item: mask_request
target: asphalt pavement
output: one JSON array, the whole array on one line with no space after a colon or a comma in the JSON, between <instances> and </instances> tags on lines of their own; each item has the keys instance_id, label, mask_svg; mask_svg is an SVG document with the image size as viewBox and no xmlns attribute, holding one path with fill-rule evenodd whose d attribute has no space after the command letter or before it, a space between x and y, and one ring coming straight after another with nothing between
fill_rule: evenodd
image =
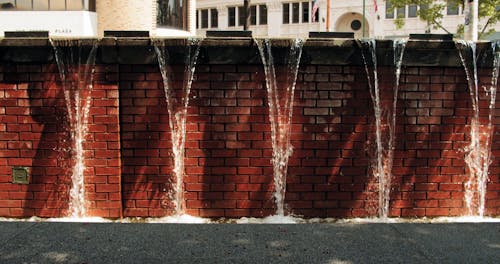
<instances>
[{"instance_id":1,"label":"asphalt pavement","mask_svg":"<svg viewBox=\"0 0 500 264\"><path fill-rule=\"evenodd\" d=\"M305 224L166 224L144 223L69 223L39 222L0 222L0 263L217 263L471 263L500 263L500 223L327 223Z\"/></svg>"}]
</instances>

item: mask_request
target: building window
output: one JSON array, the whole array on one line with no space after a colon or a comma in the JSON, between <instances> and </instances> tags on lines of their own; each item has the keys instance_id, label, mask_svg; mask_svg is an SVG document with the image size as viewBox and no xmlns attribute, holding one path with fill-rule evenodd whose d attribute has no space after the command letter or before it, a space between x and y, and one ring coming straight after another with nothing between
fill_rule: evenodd
<instances>
[{"instance_id":1,"label":"building window","mask_svg":"<svg viewBox=\"0 0 500 264\"><path fill-rule=\"evenodd\" d=\"M211 23L210 27L213 28L217 28L218 26L218 10L216 9L210 9L210 18L211 16L210 21Z\"/></svg>"},{"instance_id":2,"label":"building window","mask_svg":"<svg viewBox=\"0 0 500 264\"><path fill-rule=\"evenodd\" d=\"M292 3L292 23L299 23L300 11L300 3Z\"/></svg>"},{"instance_id":3,"label":"building window","mask_svg":"<svg viewBox=\"0 0 500 264\"><path fill-rule=\"evenodd\" d=\"M396 12L397 18L405 18L406 16L406 6L399 8L397 8Z\"/></svg>"},{"instance_id":4,"label":"building window","mask_svg":"<svg viewBox=\"0 0 500 264\"><path fill-rule=\"evenodd\" d=\"M309 2L302 2L302 22L305 23L309 22Z\"/></svg>"},{"instance_id":5,"label":"building window","mask_svg":"<svg viewBox=\"0 0 500 264\"><path fill-rule=\"evenodd\" d=\"M245 10L244 6L239 6L238 9L238 24L239 26L243 26L245 23L245 18L246 20L245 13L246 13Z\"/></svg>"},{"instance_id":6,"label":"building window","mask_svg":"<svg viewBox=\"0 0 500 264\"><path fill-rule=\"evenodd\" d=\"M187 30L188 26L187 19L187 0L157 0L157 24L160 26L171 28Z\"/></svg>"},{"instance_id":7,"label":"building window","mask_svg":"<svg viewBox=\"0 0 500 264\"><path fill-rule=\"evenodd\" d=\"M253 5L254 6L250 6L250 25L256 25L257 23L257 6Z\"/></svg>"},{"instance_id":8,"label":"building window","mask_svg":"<svg viewBox=\"0 0 500 264\"><path fill-rule=\"evenodd\" d=\"M22 10L20 11L27 10L34 10L33 7L32 2L29 0L13 1L12 0L7 2L10 2L10 5L7 5L13 7L12 9L15 10Z\"/></svg>"},{"instance_id":9,"label":"building window","mask_svg":"<svg viewBox=\"0 0 500 264\"><path fill-rule=\"evenodd\" d=\"M357 30L361 29L362 25L361 21L360 21L356 19L357 20L353 20L351 23L351 25L350 25L352 30L355 31L359 31Z\"/></svg>"},{"instance_id":10,"label":"building window","mask_svg":"<svg viewBox=\"0 0 500 264\"><path fill-rule=\"evenodd\" d=\"M448 1L447 6L447 15L458 15L459 13L459 7L457 3L456 2L452 2Z\"/></svg>"},{"instance_id":11,"label":"building window","mask_svg":"<svg viewBox=\"0 0 500 264\"><path fill-rule=\"evenodd\" d=\"M259 5L259 24L263 25L267 25L267 6L265 5Z\"/></svg>"},{"instance_id":12,"label":"building window","mask_svg":"<svg viewBox=\"0 0 500 264\"><path fill-rule=\"evenodd\" d=\"M208 9L204 9L202 10L201 11L201 28L208 28Z\"/></svg>"},{"instance_id":13,"label":"building window","mask_svg":"<svg viewBox=\"0 0 500 264\"><path fill-rule=\"evenodd\" d=\"M228 26L230 27L234 27L236 22L236 8L234 7L229 7L228 10Z\"/></svg>"},{"instance_id":14,"label":"building window","mask_svg":"<svg viewBox=\"0 0 500 264\"><path fill-rule=\"evenodd\" d=\"M283 24L289 24L290 12L289 8L290 4L288 3L284 3L283 6Z\"/></svg>"},{"instance_id":15,"label":"building window","mask_svg":"<svg viewBox=\"0 0 500 264\"><path fill-rule=\"evenodd\" d=\"M199 12L197 9L196 14L196 27L197 29L200 28L199 25Z\"/></svg>"},{"instance_id":16,"label":"building window","mask_svg":"<svg viewBox=\"0 0 500 264\"><path fill-rule=\"evenodd\" d=\"M316 14L313 16L312 16L311 22L319 22L319 18L320 10L319 7L317 7L315 12L314 9L315 11L314 7L312 12Z\"/></svg>"},{"instance_id":17,"label":"building window","mask_svg":"<svg viewBox=\"0 0 500 264\"><path fill-rule=\"evenodd\" d=\"M311 10L311 1L301 1L303 2L287 3L282 4L283 9L282 18L283 24L286 24L295 23L293 24L302 23L319 22L319 9L317 6ZM267 9L266 12L267 14Z\"/></svg>"},{"instance_id":18,"label":"building window","mask_svg":"<svg viewBox=\"0 0 500 264\"><path fill-rule=\"evenodd\" d=\"M417 17L417 5L409 5L408 8L408 16L409 18L413 18Z\"/></svg>"},{"instance_id":19,"label":"building window","mask_svg":"<svg viewBox=\"0 0 500 264\"><path fill-rule=\"evenodd\" d=\"M0 10L17 11L77 11L95 11L95 0L0 0Z\"/></svg>"},{"instance_id":20,"label":"building window","mask_svg":"<svg viewBox=\"0 0 500 264\"><path fill-rule=\"evenodd\" d=\"M394 17L394 10L391 3L390 2L386 2L386 11L385 18L388 19L393 19Z\"/></svg>"},{"instance_id":21,"label":"building window","mask_svg":"<svg viewBox=\"0 0 500 264\"><path fill-rule=\"evenodd\" d=\"M14 1L10 0L6 1L0 1L0 10L5 10L9 11L11 10L15 10L15 6L16 8Z\"/></svg>"}]
</instances>

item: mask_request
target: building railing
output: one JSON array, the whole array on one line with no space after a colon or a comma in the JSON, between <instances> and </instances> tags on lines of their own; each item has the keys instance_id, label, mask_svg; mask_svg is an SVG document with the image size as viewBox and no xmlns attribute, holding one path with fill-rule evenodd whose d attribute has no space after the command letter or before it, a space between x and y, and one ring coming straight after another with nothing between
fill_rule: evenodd
<instances>
[{"instance_id":1,"label":"building railing","mask_svg":"<svg viewBox=\"0 0 500 264\"><path fill-rule=\"evenodd\" d=\"M96 12L96 0L0 0L0 11L91 11Z\"/></svg>"}]
</instances>

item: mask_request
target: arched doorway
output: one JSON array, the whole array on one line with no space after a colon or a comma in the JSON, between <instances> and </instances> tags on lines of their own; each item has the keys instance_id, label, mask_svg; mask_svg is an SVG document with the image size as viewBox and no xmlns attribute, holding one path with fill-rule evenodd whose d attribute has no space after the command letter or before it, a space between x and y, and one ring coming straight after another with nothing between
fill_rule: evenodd
<instances>
[{"instance_id":1,"label":"arched doorway","mask_svg":"<svg viewBox=\"0 0 500 264\"><path fill-rule=\"evenodd\" d=\"M354 32L355 36L355 38L362 38L363 36L363 27L362 29L363 23L363 17L361 14L352 12L353 13L347 13L341 16L340 16L335 25L335 31L342 32ZM367 22L365 18L365 37L369 37L369 33L370 31L368 22Z\"/></svg>"}]
</instances>

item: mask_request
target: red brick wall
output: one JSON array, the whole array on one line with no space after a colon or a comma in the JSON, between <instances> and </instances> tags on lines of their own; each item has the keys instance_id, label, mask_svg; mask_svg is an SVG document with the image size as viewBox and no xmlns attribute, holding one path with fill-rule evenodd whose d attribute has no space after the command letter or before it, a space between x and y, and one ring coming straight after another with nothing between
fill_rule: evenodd
<instances>
[{"instance_id":1,"label":"red brick wall","mask_svg":"<svg viewBox=\"0 0 500 264\"><path fill-rule=\"evenodd\" d=\"M11 65L1 65L3 76L0 85L0 215L12 217L26 217L30 216L51 217L67 216L68 211L69 191L71 184L71 142L63 91L60 84L56 65ZM88 206L88 214L92 216L117 217L121 216L120 177L120 157L118 105L118 86L102 84L101 80L96 80L92 94L92 105L90 109L89 128L85 145L86 166L85 177ZM12 168L18 166L30 168L30 185L11 184ZM108 70L113 67L98 67L97 71Z\"/></svg>"},{"instance_id":2,"label":"red brick wall","mask_svg":"<svg viewBox=\"0 0 500 264\"><path fill-rule=\"evenodd\" d=\"M199 65L193 86L189 111L186 150L186 174L185 181L187 212L194 215L217 217L266 216L274 213L272 167L270 161L272 153L264 75L261 65ZM292 143L295 152L290 159L286 201L289 212L310 217L350 217L373 216L377 213L377 184L370 167L374 145L374 116L364 68L349 66L301 66L298 79L294 113ZM464 214L463 185L467 178L467 170L460 149L467 145L471 110L466 82L462 68L408 68L403 71L398 104L393 186L390 216L452 216ZM121 67L121 90L124 205L126 216L156 216L172 213L172 206L167 199L172 166L167 113L161 79L157 68ZM487 214L498 215L498 162L491 165ZM379 69L383 99L391 98L394 80L392 68ZM488 85L490 71L484 70L481 80ZM494 153L498 153L498 131L495 136ZM482 112L486 111L487 105L482 103Z\"/></svg>"},{"instance_id":3,"label":"red brick wall","mask_svg":"<svg viewBox=\"0 0 500 264\"><path fill-rule=\"evenodd\" d=\"M272 153L264 73L261 65L198 65L192 89L187 128L185 192L187 213L207 217L267 216L274 213L272 166L270 162ZM352 217L375 216L377 212L377 184L370 167L375 142L373 109L364 68L356 66L301 65L298 77L293 120L292 142L294 152L290 159L287 182L286 205L289 212L308 217ZM86 185L91 215L115 218L122 216L157 217L173 214L173 206L168 193L172 182L172 155L168 117L161 77L157 65L98 65L93 93L88 141L85 145L87 158ZM396 143L390 211L390 216L452 216L465 214L463 183L468 179L462 150L469 142L469 127L472 111L463 68L411 67L403 70L397 110ZM70 169L70 154L67 150L68 135L64 101L54 65L4 65L0 69L0 215L12 217L40 216L56 217L65 215L67 209ZM486 215L500 215L500 164L497 157L490 166ZM386 104L391 104L391 91L394 80L392 68L380 68L381 90ZM32 178L29 185L11 184L11 171L14 166L30 166ZM496 131L493 142L493 156L500 157L499 103L497 98ZM490 81L490 69L480 71L481 84L488 85ZM484 97L481 105L483 113L487 113L488 101Z\"/></svg>"},{"instance_id":4,"label":"red brick wall","mask_svg":"<svg viewBox=\"0 0 500 264\"><path fill-rule=\"evenodd\" d=\"M393 194L393 201L392 211L393 215L412 216L441 216L445 215L456 216L465 214L464 193L463 183L467 181L469 172L464 161L464 148L471 142L469 136L472 113L472 105L463 68L409 68L405 73L400 99L400 110L398 117L398 133L395 175L399 184ZM499 167L498 157L500 146L499 117L498 113L499 101L497 96L495 126L492 149L494 159L490 167L490 180L487 187L488 191L486 197L486 214L493 215L498 215L500 211L499 202ZM489 104L489 98L485 97L483 90L480 103L481 123L486 126ZM491 85L491 70L486 70L479 71L480 81L480 87Z\"/></svg>"},{"instance_id":5,"label":"red brick wall","mask_svg":"<svg viewBox=\"0 0 500 264\"><path fill-rule=\"evenodd\" d=\"M122 164L122 183L124 216L163 216L173 214L172 206L166 197L172 169L171 146L168 121L168 115L162 83L162 78L157 65L148 66L128 65L121 65L120 70L120 96Z\"/></svg>"}]
</instances>

